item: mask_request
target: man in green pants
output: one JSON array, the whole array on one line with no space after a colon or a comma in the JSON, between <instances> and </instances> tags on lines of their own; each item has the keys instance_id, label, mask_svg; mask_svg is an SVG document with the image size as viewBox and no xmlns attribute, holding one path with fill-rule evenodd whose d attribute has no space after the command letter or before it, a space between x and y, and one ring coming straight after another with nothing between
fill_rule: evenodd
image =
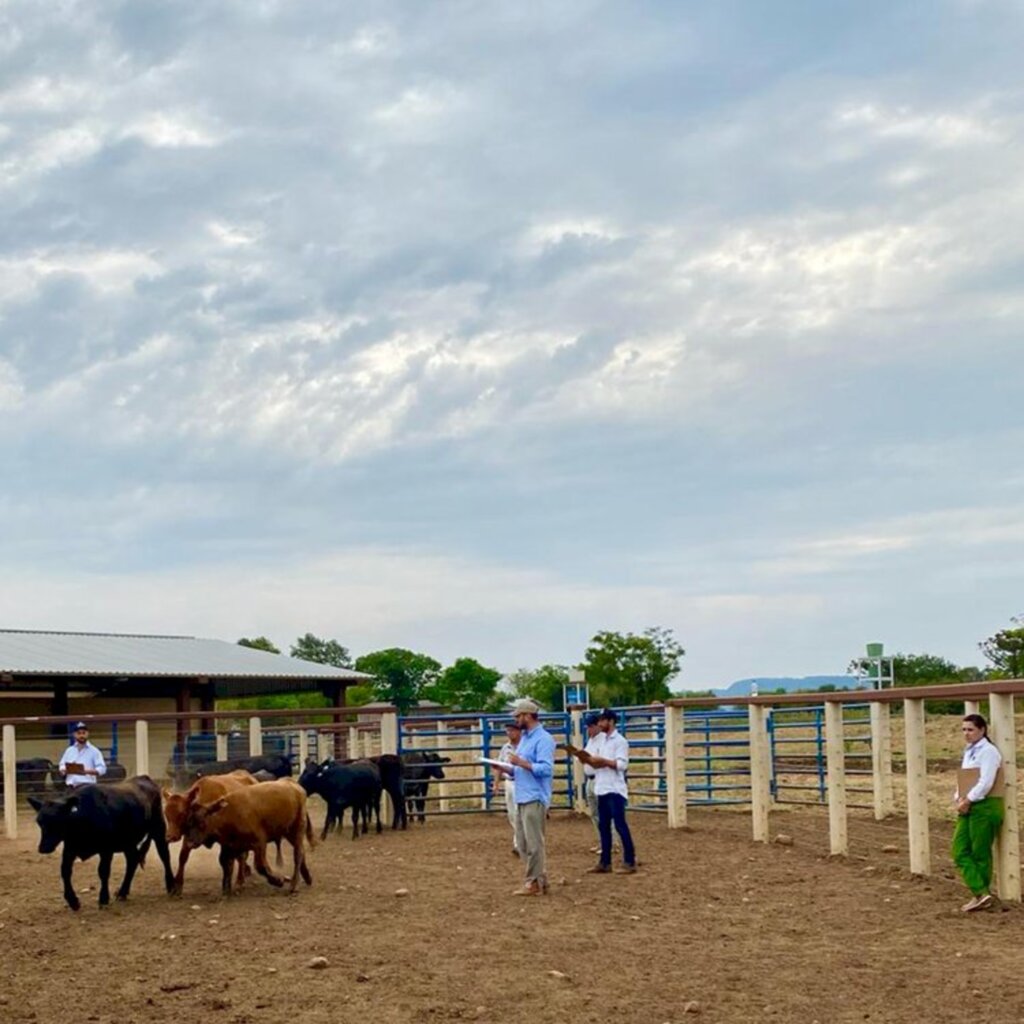
<instances>
[{"instance_id":1,"label":"man in green pants","mask_svg":"<svg viewBox=\"0 0 1024 1024\"><path fill-rule=\"evenodd\" d=\"M962 733L966 745L960 773L967 770L971 779L976 775L978 780L968 787L966 781L959 783L956 798L958 817L952 844L952 857L972 895L972 899L961 908L966 913L990 908L995 903L990 891L992 875L992 847L1003 821L1005 810L1003 797L992 794L1002 762L1001 753L987 737L987 723L981 715L969 714L962 720Z\"/></svg>"}]
</instances>

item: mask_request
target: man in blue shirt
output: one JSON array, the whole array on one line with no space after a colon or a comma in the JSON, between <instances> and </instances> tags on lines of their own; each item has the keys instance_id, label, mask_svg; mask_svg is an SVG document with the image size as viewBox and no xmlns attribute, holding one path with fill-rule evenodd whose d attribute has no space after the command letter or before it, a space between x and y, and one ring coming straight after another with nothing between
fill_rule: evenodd
<instances>
[{"instance_id":1,"label":"man in blue shirt","mask_svg":"<svg viewBox=\"0 0 1024 1024\"><path fill-rule=\"evenodd\" d=\"M516 750L507 760L515 767L514 780L515 798L518 812L516 845L525 864L525 883L513 895L531 896L548 892L545 855L545 834L547 810L551 802L555 752L555 741L539 722L539 706L530 699L516 700L511 711L523 734Z\"/></svg>"}]
</instances>

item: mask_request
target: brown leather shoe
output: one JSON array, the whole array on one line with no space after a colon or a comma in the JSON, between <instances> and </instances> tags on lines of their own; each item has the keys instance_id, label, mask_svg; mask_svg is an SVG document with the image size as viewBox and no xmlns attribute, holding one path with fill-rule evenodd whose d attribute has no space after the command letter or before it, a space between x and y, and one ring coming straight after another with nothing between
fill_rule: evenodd
<instances>
[{"instance_id":1,"label":"brown leather shoe","mask_svg":"<svg viewBox=\"0 0 1024 1024\"><path fill-rule=\"evenodd\" d=\"M511 894L514 896L537 896L541 895L541 888L537 883L533 882L522 885Z\"/></svg>"},{"instance_id":2,"label":"brown leather shoe","mask_svg":"<svg viewBox=\"0 0 1024 1024\"><path fill-rule=\"evenodd\" d=\"M637 873L637 865L628 865L624 864L614 872L617 874L633 874Z\"/></svg>"},{"instance_id":3,"label":"brown leather shoe","mask_svg":"<svg viewBox=\"0 0 1024 1024\"><path fill-rule=\"evenodd\" d=\"M610 865L605 865L599 863L587 869L586 868L586 873L590 873L599 874L612 872Z\"/></svg>"}]
</instances>

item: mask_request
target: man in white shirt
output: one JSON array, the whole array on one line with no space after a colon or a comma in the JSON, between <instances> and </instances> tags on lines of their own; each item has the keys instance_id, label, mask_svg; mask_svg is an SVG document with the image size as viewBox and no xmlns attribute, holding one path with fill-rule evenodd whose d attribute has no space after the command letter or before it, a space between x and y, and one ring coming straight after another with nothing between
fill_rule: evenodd
<instances>
[{"instance_id":1,"label":"man in white shirt","mask_svg":"<svg viewBox=\"0 0 1024 1024\"><path fill-rule=\"evenodd\" d=\"M599 863L590 869L590 873L607 873L611 871L612 844L612 827L613 823L622 843L623 865L619 873L633 874L637 870L634 844L625 816L628 793L626 777L629 761L629 743L616 729L617 713L607 708L598 713L599 734L596 738L595 749L590 756L590 762L595 770L594 785L598 801L598 813L601 848Z\"/></svg>"},{"instance_id":2,"label":"man in white shirt","mask_svg":"<svg viewBox=\"0 0 1024 1024\"><path fill-rule=\"evenodd\" d=\"M511 755L515 753L521 739L521 729L515 721L510 721L505 726L507 742L502 747L497 760L510 765L507 772L498 769L495 773L494 785L496 790L503 786L506 809L512 831L513 841L512 850L514 855L518 856L519 852L516 835L517 823L517 806L515 798L515 787L513 778L514 768L510 762Z\"/></svg>"},{"instance_id":3,"label":"man in white shirt","mask_svg":"<svg viewBox=\"0 0 1024 1024\"><path fill-rule=\"evenodd\" d=\"M107 769L102 753L89 742L89 730L85 722L79 721L74 729L74 741L66 750L60 760L58 768L68 787L72 789L97 782L98 778L106 773Z\"/></svg>"}]
</instances>

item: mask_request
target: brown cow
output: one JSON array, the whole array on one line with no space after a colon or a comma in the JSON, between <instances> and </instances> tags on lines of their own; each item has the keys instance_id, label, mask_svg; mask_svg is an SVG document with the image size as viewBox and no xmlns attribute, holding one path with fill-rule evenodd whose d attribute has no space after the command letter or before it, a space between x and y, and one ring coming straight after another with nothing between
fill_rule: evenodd
<instances>
[{"instance_id":1,"label":"brown cow","mask_svg":"<svg viewBox=\"0 0 1024 1024\"><path fill-rule=\"evenodd\" d=\"M294 862L289 891L295 893L300 875L307 885L312 885L312 878L305 860L305 842L313 843L313 830L306 811L306 793L298 784L288 778L235 790L209 803L193 802L185 821L184 838L194 847L215 841L221 844L222 889L225 895L230 895L232 867L236 860L253 850L256 870L273 886L283 886L285 879L271 871L266 858L267 843L287 839L293 846Z\"/></svg>"},{"instance_id":2,"label":"brown cow","mask_svg":"<svg viewBox=\"0 0 1024 1024\"><path fill-rule=\"evenodd\" d=\"M172 894L178 895L182 894L185 866L194 847L184 836L185 823L190 808L196 803L211 803L228 793L244 787L256 785L258 781L246 770L238 770L227 774L203 777L193 784L186 793L176 794L164 789L164 814L167 825L167 843L183 840ZM239 885L244 877L246 869L244 855L239 864ZM278 847L278 865L281 863L280 845Z\"/></svg>"}]
</instances>

